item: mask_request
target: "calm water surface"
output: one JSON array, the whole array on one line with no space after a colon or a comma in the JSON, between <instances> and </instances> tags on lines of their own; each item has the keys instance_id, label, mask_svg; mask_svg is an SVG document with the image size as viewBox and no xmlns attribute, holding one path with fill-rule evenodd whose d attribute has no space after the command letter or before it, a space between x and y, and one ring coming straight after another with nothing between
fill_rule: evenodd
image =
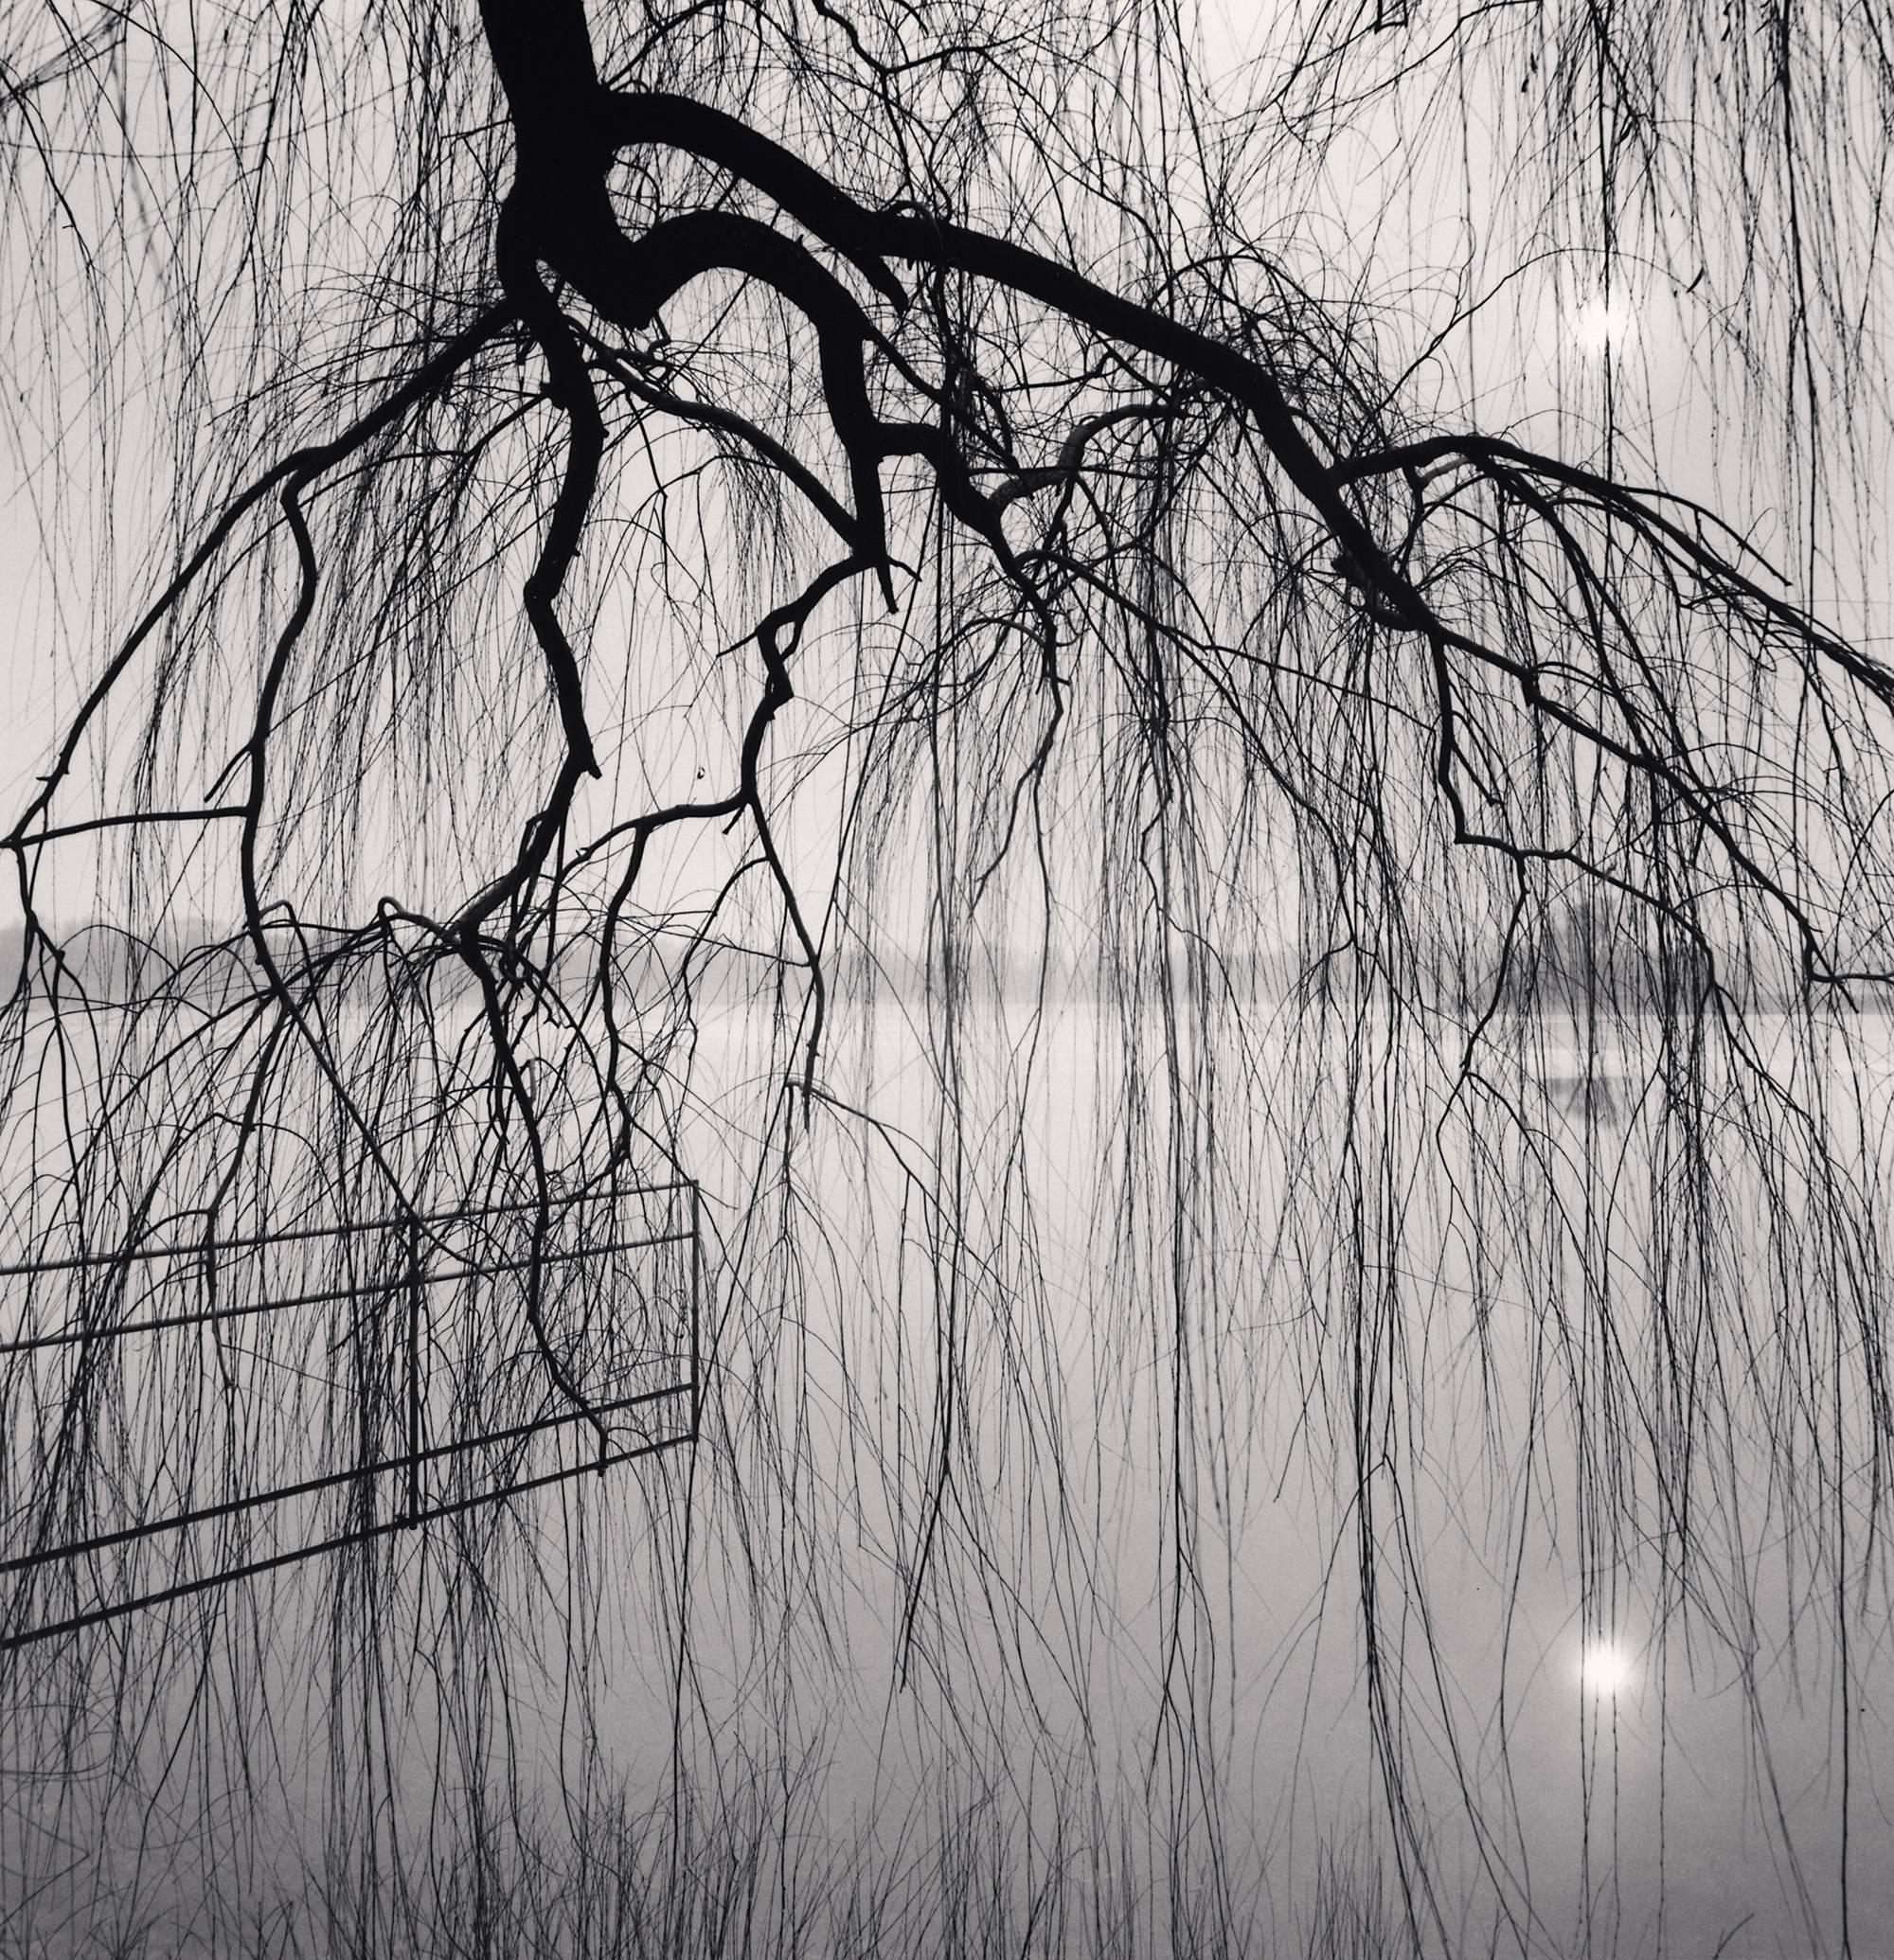
<instances>
[{"instance_id":1,"label":"calm water surface","mask_svg":"<svg viewBox=\"0 0 1894 1960\"><path fill-rule=\"evenodd\" d=\"M451 1795L512 1760L520 1791L552 1814L616 1780L655 1804L678 1778L753 1791L813 1870L824 1840L894 1858L946 1797L998 1807L1027 1864L1081 1819L1141 1831L1152 1886L1196 1882L1166 1867L1163 1843L1216 1844L1259 1924L1293 1925L1327 1844L1365 1842L1379 1809L1374 1693L1398 1729L1450 1936L1490 1938L1495 1915L1536 1951L1761 1956L1838 1947L1844 1708L1894 1707L1886 1615L1855 1597L1847 1677L1836 1668L1833 1582L1796 1551L1793 1498L1740 1452L1779 1323L1751 1329L1754 1383L1690 1378L1739 1413L1629 1405L1599 1434L1610 1358L1699 1324L1677 1303L1653 1315L1645 1253L1679 1200L1653 1149L1640 1057L1548 1023L1513 1079L1492 1064L1478 1119L1458 1129L1386 1067L1390 1032L1370 1018L1313 1073L1279 1035L1257 1036L1247 1068L1193 1070L1180 1099L1163 1094L1161 1028L1071 1008L1034 1037L1024 1012L989 1008L961 1033L957 1081L974 1140L956 1160L905 1008L840 1023L827 1079L875 1125L821 1106L799 1137L797 1256L742 1202L756 1163L727 1128L758 1108L754 1031L733 1020L706 1027L685 1152L706 1189L711 1367L706 1442L523 1504L519 1540L488 1666L442 1681L429 1660L464 1599L423 1582L419 1546L400 1556L385 1605L435 1618L379 1630L404 1691L369 1749L390 1847L422 1844ZM263 1630L183 1690L95 1680L98 1775L14 1785L7 1884L70 1884L76 1849L98 1879L73 1915L151 1908L161 1951L207 1894L267 1890L300 1857L336 1783L361 1772L334 1734L333 1600L308 1569L245 1585ZM1872 1715L1850 1737L1848 1816L1856 1951L1894 1939L1894 1798ZM1173 1190L1117 1175L1133 1124L1191 1126L1242 1202L1188 1186L1181 1232ZM1735 1429L1734 1451L1692 1494L1700 1567L1682 1567L1652 1466L1691 1433L1713 1453ZM1481 1182L1526 1154L1566 1201L1562 1221L1522 1203L1511 1228ZM1748 1310L1742 1274L1781 1253L1760 1229L1700 1285L1724 1324ZM130 1801L103 1738L142 1696L157 1705ZM1829 1086L1878 1136L1886 1043L1873 1027L1866 1075ZM957 1246L927 1197L957 1180L979 1197ZM1523 1142L1507 1134L1501 1104L1535 1080L1548 1091ZM244 1806L251 1864L200 1849ZM1015 1137L997 1114L1024 1083L1031 1120ZM1585 1270L1609 1292L1598 1312L1575 1314ZM1369 1670L1364 1594L1373 1595L1380 1668ZM484 1764L455 1740L456 1718L489 1743Z\"/></svg>"}]
</instances>

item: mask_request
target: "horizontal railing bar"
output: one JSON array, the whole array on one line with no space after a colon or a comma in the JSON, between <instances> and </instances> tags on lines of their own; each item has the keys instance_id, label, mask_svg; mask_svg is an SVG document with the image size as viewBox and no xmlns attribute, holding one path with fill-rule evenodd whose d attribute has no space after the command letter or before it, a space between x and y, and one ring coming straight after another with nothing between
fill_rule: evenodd
<instances>
[{"instance_id":1,"label":"horizontal railing bar","mask_svg":"<svg viewBox=\"0 0 1894 1960\"><path fill-rule=\"evenodd\" d=\"M593 1416L613 1415L692 1391L692 1383L685 1381L560 1416L550 1417L392 1458L383 1459L190 1511L0 1560L0 1573L27 1572L53 1563L258 1508L387 1471L404 1471L451 1455L585 1421Z\"/></svg>"},{"instance_id":2,"label":"horizontal railing bar","mask_svg":"<svg viewBox=\"0 0 1894 1960\"><path fill-rule=\"evenodd\" d=\"M391 1279L364 1281L344 1289L332 1289L251 1305L148 1318L144 1320L0 1341L0 1354L11 1354L175 1328L200 1326L404 1290L417 1279L429 1286L531 1269L530 1257L483 1266L466 1266L444 1272L404 1273ZM541 1265L554 1265L664 1244L688 1242L693 1235L688 1230L542 1255Z\"/></svg>"},{"instance_id":3,"label":"horizontal railing bar","mask_svg":"<svg viewBox=\"0 0 1894 1960\"><path fill-rule=\"evenodd\" d=\"M548 1486L607 1470L689 1441L688 1435L656 1441L474 1496L392 1519L220 1574L204 1577L31 1630L0 1637L0 1652L11 1651L35 1642L83 1630L148 1608L170 1602L312 1558Z\"/></svg>"},{"instance_id":4,"label":"horizontal railing bar","mask_svg":"<svg viewBox=\"0 0 1894 1960\"><path fill-rule=\"evenodd\" d=\"M351 1233L448 1224L470 1219L530 1215L541 1208L530 1202L510 1204L462 1208L448 1212L383 1218L328 1226L294 1228L280 1232L215 1239L173 1246L143 1246L132 1251L81 1256L64 1259L0 1265L0 1278L36 1275L156 1258L200 1256L207 1251L218 1253L343 1236ZM547 1209L593 1203L659 1196L694 1188L690 1180L677 1180L666 1184L568 1195L548 1200Z\"/></svg>"}]
</instances>

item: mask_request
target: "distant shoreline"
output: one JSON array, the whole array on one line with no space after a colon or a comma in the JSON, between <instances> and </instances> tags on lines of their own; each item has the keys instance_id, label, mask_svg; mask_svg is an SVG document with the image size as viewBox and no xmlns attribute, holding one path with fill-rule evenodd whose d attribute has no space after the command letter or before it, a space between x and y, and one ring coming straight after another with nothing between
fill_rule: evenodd
<instances>
[{"instance_id":1,"label":"distant shoreline","mask_svg":"<svg viewBox=\"0 0 1894 1960\"><path fill-rule=\"evenodd\" d=\"M1041 958L1016 949L958 958L950 977L938 958L900 952L875 961L854 952L830 958L823 967L831 1004L940 1005L952 994L968 1005L1027 1006L1044 990L1049 1005L1107 1005L1197 991L1224 1002L1270 1007L1325 997L1339 1004L1400 1000L1426 1010L1476 1018L1491 1013L1639 1021L1689 1009L1709 976L1701 954L1660 959L1639 945L1618 942L1604 955L1556 941L1516 961L1502 986L1495 968L1482 971L1460 960L1410 968L1402 977L1413 985L1398 991L1379 966L1351 953L1305 953L1280 947L1170 958ZM165 946L137 941L119 929L96 922L59 933L76 989L101 1009L165 1001L218 1007L257 988L260 976L240 935L188 937ZM690 959L689 989L695 1002L711 1010L743 1007L804 967L761 949L708 943ZM1746 971L1734 956L1717 975L1727 996L1745 1013L1786 1014L1813 1003L1849 1016L1894 1011L1894 981L1808 991ZM675 963L634 939L616 964L621 982L635 993L643 980L668 991L679 985ZM474 981L449 955L429 977L430 993L440 1003L473 991ZM19 979L24 933L16 927L0 931L0 984L9 993ZM597 942L569 940L559 962L562 980L581 987Z\"/></svg>"}]
</instances>

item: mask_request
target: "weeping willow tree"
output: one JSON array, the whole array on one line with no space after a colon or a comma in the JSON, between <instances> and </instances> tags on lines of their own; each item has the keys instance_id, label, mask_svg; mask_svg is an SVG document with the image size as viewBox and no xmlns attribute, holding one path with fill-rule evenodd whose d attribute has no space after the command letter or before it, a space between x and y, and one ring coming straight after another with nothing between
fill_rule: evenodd
<instances>
[{"instance_id":1,"label":"weeping willow tree","mask_svg":"<svg viewBox=\"0 0 1894 1960\"><path fill-rule=\"evenodd\" d=\"M1873 655L1883 179L1894 138L1894 19L1878 8L1283 4L1242 50L1183 9L1051 0L46 7L4 9L9 433L38 553L14 646L58 710L7 835L23 930L7 1025L5 1944L263 1951L1602 1951L1768 1937L1846 1951L1891 1915L1875 1684L1885 1684L1886 1274L1876 1009L1889 967L1893 673Z\"/></svg>"}]
</instances>

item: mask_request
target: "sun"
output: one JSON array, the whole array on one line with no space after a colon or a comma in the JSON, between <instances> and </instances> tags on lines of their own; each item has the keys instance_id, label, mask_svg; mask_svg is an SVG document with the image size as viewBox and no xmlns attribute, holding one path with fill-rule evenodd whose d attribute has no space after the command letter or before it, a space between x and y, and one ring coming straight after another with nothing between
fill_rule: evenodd
<instances>
[{"instance_id":1,"label":"sun","mask_svg":"<svg viewBox=\"0 0 1894 1960\"><path fill-rule=\"evenodd\" d=\"M1586 1643L1581 1653L1580 1671L1581 1684L1590 1692L1611 1699L1632 1685L1635 1676L1635 1663L1628 1649L1617 1642L1604 1640Z\"/></svg>"},{"instance_id":2,"label":"sun","mask_svg":"<svg viewBox=\"0 0 1894 1960\"><path fill-rule=\"evenodd\" d=\"M1614 294L1608 299L1600 293L1576 308L1569 317L1569 331L1575 346L1588 354L1601 357L1617 348L1621 348L1637 334L1637 315L1630 301L1621 294Z\"/></svg>"}]
</instances>

